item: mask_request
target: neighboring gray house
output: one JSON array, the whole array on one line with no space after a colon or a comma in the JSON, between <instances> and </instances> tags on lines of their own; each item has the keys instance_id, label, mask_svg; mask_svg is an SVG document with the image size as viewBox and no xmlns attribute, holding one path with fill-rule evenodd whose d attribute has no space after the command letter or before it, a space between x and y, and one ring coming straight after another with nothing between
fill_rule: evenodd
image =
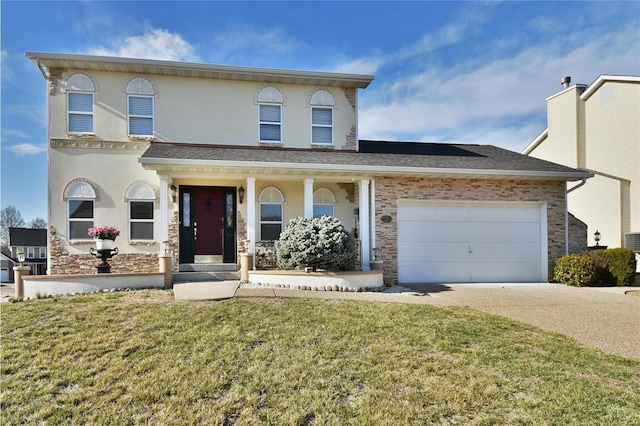
<instances>
[{"instance_id":1,"label":"neighboring gray house","mask_svg":"<svg viewBox=\"0 0 640 426\"><path fill-rule=\"evenodd\" d=\"M371 259L383 260L386 283L547 281L555 259L568 251L569 218L565 201L567 182L578 181L592 174L491 146L373 141L358 139L358 93L372 83L375 76L311 71L287 70L54 53L26 52L46 78L48 110L49 201L48 222L50 226L49 265L51 273L95 273L95 259L87 253L93 242L86 231L91 226L110 225L122 230L116 242L120 252L112 264L114 273L157 271L157 253L169 246L181 270L222 266L236 268L241 251L256 253L273 244L291 218L335 215L348 229L357 229L361 269L369 271Z\"/></svg>"},{"instance_id":2,"label":"neighboring gray house","mask_svg":"<svg viewBox=\"0 0 640 426\"><path fill-rule=\"evenodd\" d=\"M47 229L18 228L9 228L9 246L11 258L17 263L18 261L18 252L25 252L25 266L29 266L31 270L31 275L45 275L47 272ZM12 269L10 273L11 279L13 275Z\"/></svg>"}]
</instances>

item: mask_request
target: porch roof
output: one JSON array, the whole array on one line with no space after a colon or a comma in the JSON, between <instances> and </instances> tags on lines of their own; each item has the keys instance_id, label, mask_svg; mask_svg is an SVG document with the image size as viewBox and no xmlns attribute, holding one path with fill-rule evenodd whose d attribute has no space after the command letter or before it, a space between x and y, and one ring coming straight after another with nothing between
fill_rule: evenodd
<instances>
[{"instance_id":1,"label":"porch roof","mask_svg":"<svg viewBox=\"0 0 640 426\"><path fill-rule=\"evenodd\" d=\"M478 145L374 141L359 141L360 151L343 150L226 146L217 145L153 142L139 160L144 168L172 175L201 173L233 175L280 175L349 177L404 176L476 178L527 179L572 181L593 176L588 172L582 171L489 145Z\"/></svg>"}]
</instances>

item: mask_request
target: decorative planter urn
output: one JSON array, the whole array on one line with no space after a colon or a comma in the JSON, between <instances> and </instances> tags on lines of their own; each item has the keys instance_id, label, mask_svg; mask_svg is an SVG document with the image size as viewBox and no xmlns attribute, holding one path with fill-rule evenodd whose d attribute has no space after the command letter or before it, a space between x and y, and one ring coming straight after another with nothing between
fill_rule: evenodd
<instances>
[{"instance_id":1,"label":"decorative planter urn","mask_svg":"<svg viewBox=\"0 0 640 426\"><path fill-rule=\"evenodd\" d=\"M111 239L95 239L96 245L96 249L99 250L111 250L113 249L115 245L115 241Z\"/></svg>"}]
</instances>

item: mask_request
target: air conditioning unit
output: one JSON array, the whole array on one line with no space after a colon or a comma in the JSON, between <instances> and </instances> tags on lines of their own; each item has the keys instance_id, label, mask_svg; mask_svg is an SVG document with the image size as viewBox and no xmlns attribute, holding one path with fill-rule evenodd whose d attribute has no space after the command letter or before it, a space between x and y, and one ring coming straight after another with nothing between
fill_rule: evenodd
<instances>
[{"instance_id":1,"label":"air conditioning unit","mask_svg":"<svg viewBox=\"0 0 640 426\"><path fill-rule=\"evenodd\" d=\"M636 232L632 233L629 233L625 234L625 247L630 249L637 253L640 253L640 232Z\"/></svg>"}]
</instances>

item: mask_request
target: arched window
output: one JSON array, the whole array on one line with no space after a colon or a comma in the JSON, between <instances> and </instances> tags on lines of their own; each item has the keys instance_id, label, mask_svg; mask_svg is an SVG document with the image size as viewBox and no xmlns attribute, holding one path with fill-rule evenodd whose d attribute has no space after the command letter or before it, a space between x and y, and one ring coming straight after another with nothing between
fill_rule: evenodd
<instances>
[{"instance_id":1,"label":"arched window","mask_svg":"<svg viewBox=\"0 0 640 426\"><path fill-rule=\"evenodd\" d=\"M259 120L259 142L282 143L282 107L285 102L283 94L276 88L272 86L267 86L260 90L257 97Z\"/></svg>"},{"instance_id":2,"label":"arched window","mask_svg":"<svg viewBox=\"0 0 640 426\"><path fill-rule=\"evenodd\" d=\"M84 73L74 73L65 81L65 89L67 93L67 132L77 134L93 134L94 130L94 97L96 88L92 78Z\"/></svg>"},{"instance_id":3,"label":"arched window","mask_svg":"<svg viewBox=\"0 0 640 426\"><path fill-rule=\"evenodd\" d=\"M309 104L311 108L311 143L321 145L333 145L333 136L334 116L335 100L328 90L316 90L311 96Z\"/></svg>"},{"instance_id":4,"label":"arched window","mask_svg":"<svg viewBox=\"0 0 640 426\"><path fill-rule=\"evenodd\" d=\"M126 191L125 199L129 205L129 240L143 240L145 241L154 240L154 218L155 202L157 198L156 192L152 186L145 182L133 182Z\"/></svg>"},{"instance_id":5,"label":"arched window","mask_svg":"<svg viewBox=\"0 0 640 426\"><path fill-rule=\"evenodd\" d=\"M157 95L157 91L155 86L149 79L142 77L136 77L128 81L125 90L127 97L128 131L128 136L139 137L154 137L154 99Z\"/></svg>"},{"instance_id":6,"label":"arched window","mask_svg":"<svg viewBox=\"0 0 640 426\"><path fill-rule=\"evenodd\" d=\"M318 218L324 216L334 216L334 208L336 201L335 196L332 191L326 188L319 188L314 192L313 199L313 217Z\"/></svg>"},{"instance_id":7,"label":"arched window","mask_svg":"<svg viewBox=\"0 0 640 426\"><path fill-rule=\"evenodd\" d=\"M88 181L80 179L76 179L68 184L64 192L64 198L67 202L68 212L68 240L89 240L88 229L94 226L95 202L97 199L97 192L94 185Z\"/></svg>"},{"instance_id":8,"label":"arched window","mask_svg":"<svg viewBox=\"0 0 640 426\"><path fill-rule=\"evenodd\" d=\"M260 239L263 241L271 241L278 240L282 231L283 219L283 213L284 197L281 191L274 187L267 187L261 192L259 197L260 215Z\"/></svg>"}]
</instances>

